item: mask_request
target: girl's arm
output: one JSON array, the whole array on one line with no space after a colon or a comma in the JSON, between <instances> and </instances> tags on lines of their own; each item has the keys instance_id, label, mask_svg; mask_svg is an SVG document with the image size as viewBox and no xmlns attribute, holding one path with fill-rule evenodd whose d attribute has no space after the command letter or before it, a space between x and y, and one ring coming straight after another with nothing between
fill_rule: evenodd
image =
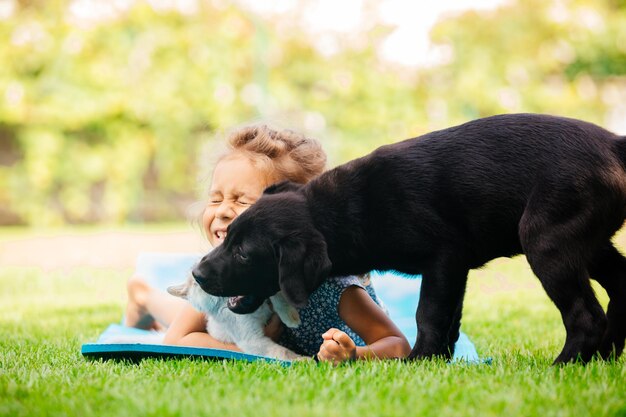
<instances>
[{"instance_id":1,"label":"girl's arm","mask_svg":"<svg viewBox=\"0 0 626 417\"><path fill-rule=\"evenodd\" d=\"M332 362L336 364L343 361L352 359L393 358L404 358L410 353L411 349L409 344L404 335L364 289L356 286L347 288L342 294L338 308L339 315L346 324L365 341L366 346L356 346L350 337L345 333L336 329L330 329L323 335L324 341L318 353L318 359Z\"/></svg>"},{"instance_id":2,"label":"girl's arm","mask_svg":"<svg viewBox=\"0 0 626 417\"><path fill-rule=\"evenodd\" d=\"M206 327L207 323L205 315L194 308L191 304L186 304L175 318L168 329L164 339L164 344L213 348L237 351L241 351L235 344L225 343L217 340L207 333Z\"/></svg>"}]
</instances>

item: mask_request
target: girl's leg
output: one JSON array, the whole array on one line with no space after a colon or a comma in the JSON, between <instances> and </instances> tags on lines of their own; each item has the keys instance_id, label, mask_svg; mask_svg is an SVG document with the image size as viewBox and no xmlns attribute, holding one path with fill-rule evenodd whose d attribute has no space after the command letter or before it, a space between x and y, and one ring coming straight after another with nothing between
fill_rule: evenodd
<instances>
[{"instance_id":1,"label":"girl's leg","mask_svg":"<svg viewBox=\"0 0 626 417\"><path fill-rule=\"evenodd\" d=\"M127 284L128 301L127 304L124 323L126 326L144 329L165 330L172 322L176 316L187 303L187 301L171 295L166 292L151 286L140 276L134 275L129 280Z\"/></svg>"}]
</instances>

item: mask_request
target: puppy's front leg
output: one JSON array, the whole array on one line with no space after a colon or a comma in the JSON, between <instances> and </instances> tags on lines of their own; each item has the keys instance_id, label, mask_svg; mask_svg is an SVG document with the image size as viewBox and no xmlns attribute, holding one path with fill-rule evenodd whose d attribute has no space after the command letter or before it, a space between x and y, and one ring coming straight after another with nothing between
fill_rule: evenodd
<instances>
[{"instance_id":1,"label":"puppy's front leg","mask_svg":"<svg viewBox=\"0 0 626 417\"><path fill-rule=\"evenodd\" d=\"M413 359L423 359L438 356L450 359L454 353L454 341L448 339L452 337L458 337L458 327L460 323L462 305L467 279L468 269L453 256L441 258L432 263L437 267L424 271L418 309L416 315L418 334L416 342L408 358Z\"/></svg>"}]
</instances>

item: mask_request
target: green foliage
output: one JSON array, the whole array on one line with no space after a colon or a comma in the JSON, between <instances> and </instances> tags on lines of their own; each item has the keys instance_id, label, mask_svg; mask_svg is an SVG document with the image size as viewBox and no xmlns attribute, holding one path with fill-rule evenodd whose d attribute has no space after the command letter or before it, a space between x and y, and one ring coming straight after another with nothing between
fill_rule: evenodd
<instances>
[{"instance_id":1,"label":"green foliage","mask_svg":"<svg viewBox=\"0 0 626 417\"><path fill-rule=\"evenodd\" d=\"M612 76L620 76L621 61L626 62L626 51L618 49L615 38L616 31L623 31L622 21L626 14L610 14L603 2L563 2L524 0L482 16L469 13L441 24L434 35L437 40L453 47L455 59L442 70L436 69L437 77L446 77L448 90L451 96L460 87L465 94L447 102L456 114L467 118L490 115L495 113L524 111L550 113L582 118L603 125L607 104L601 98L602 81L612 69ZM604 67L603 61L610 61L612 67L606 69L606 74L591 68ZM604 51L613 54L608 56L597 47L605 43Z\"/></svg>"},{"instance_id":2,"label":"green foliage","mask_svg":"<svg viewBox=\"0 0 626 417\"><path fill-rule=\"evenodd\" d=\"M223 130L260 117L306 130L323 141L334 163L362 155L381 145L494 113L529 111L566 115L604 124L608 114L622 102L626 72L626 11L623 1L581 0L514 0L493 11L464 13L446 18L433 30L433 41L449 58L432 67L406 68L382 61L376 51L393 28L379 24L365 32L335 36L340 47L336 54L322 54L315 46L314 37L297 24L299 16L258 16L230 3L202 2L194 14L154 10L145 2L136 2L120 16L88 23L72 20L69 0L54 2L22 2L10 19L0 20L0 36L7 41L0 46L0 202L0 223L46 225L65 223L145 221L181 218L187 205L197 198L197 178L200 167L210 162L202 145ZM369 0L365 7L375 8L375 0ZM306 13L306 6L293 13Z\"/></svg>"},{"instance_id":3,"label":"green foliage","mask_svg":"<svg viewBox=\"0 0 626 417\"><path fill-rule=\"evenodd\" d=\"M225 51L246 49L246 38L226 36L234 19L239 19L243 31L248 25L237 11L205 9L191 20L172 13L158 14L144 5L137 5L121 19L84 28L63 22L64 6L52 11L46 8L19 11L17 18L3 23L3 35L12 40L13 46L0 49L0 60L10 64L4 67L2 77L7 93L0 111L7 140L12 148L17 148L20 156L5 173L7 187L0 191L0 199L10 204L26 223L79 222L101 220L117 221L138 218L154 213L161 219L181 216L172 199L188 203L194 199L199 146L208 130L251 116L249 109L240 105L236 114L225 110L212 94L220 82L235 82L240 79L229 74L244 73L251 67L245 53L230 57ZM142 213L141 206L150 203L157 205Z\"/></svg>"}]
</instances>

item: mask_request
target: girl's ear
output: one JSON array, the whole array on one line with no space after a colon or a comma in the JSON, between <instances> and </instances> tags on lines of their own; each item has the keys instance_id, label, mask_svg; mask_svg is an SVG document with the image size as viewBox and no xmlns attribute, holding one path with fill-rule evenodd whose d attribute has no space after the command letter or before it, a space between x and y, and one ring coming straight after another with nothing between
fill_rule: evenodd
<instances>
[{"instance_id":1,"label":"girl's ear","mask_svg":"<svg viewBox=\"0 0 626 417\"><path fill-rule=\"evenodd\" d=\"M311 293L316 290L319 286L328 276L332 265L327 253L327 247L322 235L315 230L312 237L306 241L298 237L287 238L279 244L279 286L288 302L294 306L300 308L305 306Z\"/></svg>"}]
</instances>

